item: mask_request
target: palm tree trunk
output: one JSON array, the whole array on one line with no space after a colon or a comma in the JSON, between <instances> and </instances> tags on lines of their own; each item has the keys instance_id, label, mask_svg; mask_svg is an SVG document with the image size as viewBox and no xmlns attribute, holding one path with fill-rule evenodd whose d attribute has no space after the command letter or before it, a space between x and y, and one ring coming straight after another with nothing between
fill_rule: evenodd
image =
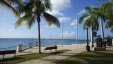
<instances>
[{"instance_id":1,"label":"palm tree trunk","mask_svg":"<svg viewBox=\"0 0 113 64\"><path fill-rule=\"evenodd\" d=\"M41 46L40 35L40 17L41 16L37 15L37 19L38 27L38 34L39 46L39 55L41 52Z\"/></svg>"},{"instance_id":2,"label":"palm tree trunk","mask_svg":"<svg viewBox=\"0 0 113 64\"><path fill-rule=\"evenodd\" d=\"M92 34L92 38L91 36L92 42L91 40L92 46L93 47L94 47L93 40L93 21L92 24L92 30L91 28L92 32L91 31Z\"/></svg>"},{"instance_id":3,"label":"palm tree trunk","mask_svg":"<svg viewBox=\"0 0 113 64\"><path fill-rule=\"evenodd\" d=\"M100 19L100 26L102 39L104 38L104 34L103 23L101 16Z\"/></svg>"}]
</instances>

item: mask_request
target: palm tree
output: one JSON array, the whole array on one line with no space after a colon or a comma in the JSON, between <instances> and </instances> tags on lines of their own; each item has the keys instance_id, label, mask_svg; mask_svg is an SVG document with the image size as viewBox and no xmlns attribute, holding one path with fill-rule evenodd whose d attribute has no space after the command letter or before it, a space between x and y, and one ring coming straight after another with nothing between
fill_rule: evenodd
<instances>
[{"instance_id":1,"label":"palm tree","mask_svg":"<svg viewBox=\"0 0 113 64\"><path fill-rule=\"evenodd\" d=\"M97 18L100 19L100 23L101 35L104 40L104 33L103 22L105 22L106 21L104 9L103 11L102 7L98 7L97 10L98 8L97 13Z\"/></svg>"},{"instance_id":2,"label":"palm tree","mask_svg":"<svg viewBox=\"0 0 113 64\"><path fill-rule=\"evenodd\" d=\"M18 5L16 8L17 11L22 15L18 20L15 25L16 25L17 28L19 26L25 21L28 28L32 28L31 27L35 22L36 19L38 26L38 36L39 40L38 38L39 44L39 53L41 53L41 42L40 39L41 41L40 36L40 25L41 19L43 16L48 23L50 25L54 24L58 26L59 28L60 26L60 24L58 19L52 15L51 15L45 11L50 10L51 12L51 5L50 0L28 0L24 1L22 0L21 5Z\"/></svg>"},{"instance_id":3,"label":"palm tree","mask_svg":"<svg viewBox=\"0 0 113 64\"><path fill-rule=\"evenodd\" d=\"M87 26L92 28L92 48L93 46L93 32L94 30L98 30L99 24L98 25L97 15L97 11L96 13L97 9L98 8L85 7L85 9L87 13L83 14L80 18L79 21L80 25L84 20L84 24L83 28L86 29L87 29Z\"/></svg>"},{"instance_id":4,"label":"palm tree","mask_svg":"<svg viewBox=\"0 0 113 64\"><path fill-rule=\"evenodd\" d=\"M110 2L104 2L106 3L102 4L101 9L103 10L104 14L105 17L107 21L106 20L107 24L106 22L106 28L112 29L111 30L112 33L113 31L113 21L112 23L113 19L112 16L113 18L113 12L112 14L113 10L113 0L108 1Z\"/></svg>"}]
</instances>

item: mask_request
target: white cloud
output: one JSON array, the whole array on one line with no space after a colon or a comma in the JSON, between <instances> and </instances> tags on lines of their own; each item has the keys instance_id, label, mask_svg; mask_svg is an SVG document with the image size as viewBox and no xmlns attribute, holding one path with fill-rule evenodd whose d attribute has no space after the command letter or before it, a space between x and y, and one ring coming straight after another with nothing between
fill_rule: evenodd
<instances>
[{"instance_id":1,"label":"white cloud","mask_svg":"<svg viewBox=\"0 0 113 64\"><path fill-rule=\"evenodd\" d=\"M51 11L52 12L48 11L47 12L53 15L63 16L63 13L59 11L55 10Z\"/></svg>"},{"instance_id":2,"label":"white cloud","mask_svg":"<svg viewBox=\"0 0 113 64\"><path fill-rule=\"evenodd\" d=\"M77 24L77 19L74 19L71 23L70 25L72 26L76 26Z\"/></svg>"},{"instance_id":3,"label":"white cloud","mask_svg":"<svg viewBox=\"0 0 113 64\"><path fill-rule=\"evenodd\" d=\"M70 23L70 27L71 26L76 29L77 27L78 20L76 19L75 19Z\"/></svg>"},{"instance_id":4,"label":"white cloud","mask_svg":"<svg viewBox=\"0 0 113 64\"><path fill-rule=\"evenodd\" d=\"M78 14L78 15L82 15L82 14L86 13L85 9L81 10Z\"/></svg>"},{"instance_id":5,"label":"white cloud","mask_svg":"<svg viewBox=\"0 0 113 64\"><path fill-rule=\"evenodd\" d=\"M58 10L61 11L71 6L71 0L51 0L52 5L54 10Z\"/></svg>"},{"instance_id":6,"label":"white cloud","mask_svg":"<svg viewBox=\"0 0 113 64\"><path fill-rule=\"evenodd\" d=\"M53 15L63 16L63 15L62 11L70 7L71 7L71 0L50 0L52 5L52 11L51 12L47 11L49 13Z\"/></svg>"},{"instance_id":7,"label":"white cloud","mask_svg":"<svg viewBox=\"0 0 113 64\"><path fill-rule=\"evenodd\" d=\"M62 24L63 21L63 23L71 21L72 20L68 17L60 17L59 20Z\"/></svg>"}]
</instances>

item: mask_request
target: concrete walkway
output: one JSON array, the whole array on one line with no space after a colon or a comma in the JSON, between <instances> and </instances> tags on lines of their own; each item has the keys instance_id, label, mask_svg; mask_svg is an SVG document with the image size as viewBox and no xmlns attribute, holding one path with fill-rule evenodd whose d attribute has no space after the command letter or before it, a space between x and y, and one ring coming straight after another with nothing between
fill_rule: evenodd
<instances>
[{"instance_id":1,"label":"concrete walkway","mask_svg":"<svg viewBox=\"0 0 113 64\"><path fill-rule=\"evenodd\" d=\"M65 52L66 53L56 54L56 55L52 55L47 57L44 57L39 59L34 59L34 60L26 61L26 62L23 62L18 64L55 64L55 62L69 57L85 51L85 45L78 45L78 46L74 47L74 45L72 45L73 46L72 48L71 51ZM73 47L74 47L74 48Z\"/></svg>"}]
</instances>

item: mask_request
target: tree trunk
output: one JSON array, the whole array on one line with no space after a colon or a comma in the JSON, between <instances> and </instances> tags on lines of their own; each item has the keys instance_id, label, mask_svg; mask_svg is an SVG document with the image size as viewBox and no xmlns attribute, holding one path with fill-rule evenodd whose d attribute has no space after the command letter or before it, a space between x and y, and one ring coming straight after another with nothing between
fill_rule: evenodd
<instances>
[{"instance_id":1,"label":"tree trunk","mask_svg":"<svg viewBox=\"0 0 113 64\"><path fill-rule=\"evenodd\" d=\"M87 28L87 46L89 46L89 42L88 33L88 26Z\"/></svg>"},{"instance_id":2,"label":"tree trunk","mask_svg":"<svg viewBox=\"0 0 113 64\"><path fill-rule=\"evenodd\" d=\"M100 18L100 26L102 39L104 38L104 34L103 23L102 18Z\"/></svg>"},{"instance_id":3,"label":"tree trunk","mask_svg":"<svg viewBox=\"0 0 113 64\"><path fill-rule=\"evenodd\" d=\"M37 15L37 19L38 27L38 34L39 46L39 55L41 52L41 44L40 33L40 17L41 16Z\"/></svg>"},{"instance_id":4,"label":"tree trunk","mask_svg":"<svg viewBox=\"0 0 113 64\"><path fill-rule=\"evenodd\" d=\"M92 24L92 30L91 28L92 32L91 31L92 34L91 39L92 47L94 47L93 40L93 21Z\"/></svg>"}]
</instances>

